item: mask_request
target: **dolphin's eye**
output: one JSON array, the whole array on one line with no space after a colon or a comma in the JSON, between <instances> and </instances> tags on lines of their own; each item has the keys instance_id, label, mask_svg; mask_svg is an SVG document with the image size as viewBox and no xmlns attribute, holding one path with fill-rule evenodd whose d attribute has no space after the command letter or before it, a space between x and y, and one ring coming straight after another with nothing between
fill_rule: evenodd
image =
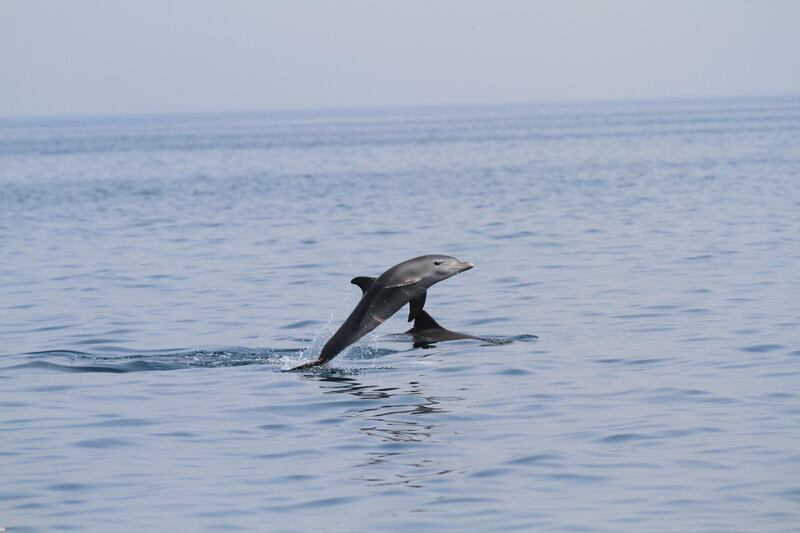
<instances>
[{"instance_id":1,"label":"dolphin's eye","mask_svg":"<svg viewBox=\"0 0 800 533\"><path fill-rule=\"evenodd\" d=\"M443 264L444 261L442 260L435 260L434 263L434 265L438 265L436 266Z\"/></svg>"}]
</instances>

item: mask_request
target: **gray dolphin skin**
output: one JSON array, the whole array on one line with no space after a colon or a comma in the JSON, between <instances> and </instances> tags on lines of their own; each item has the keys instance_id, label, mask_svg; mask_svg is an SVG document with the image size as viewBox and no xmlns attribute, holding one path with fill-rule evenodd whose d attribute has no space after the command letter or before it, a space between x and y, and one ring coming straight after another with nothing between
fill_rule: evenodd
<instances>
[{"instance_id":1,"label":"gray dolphin skin","mask_svg":"<svg viewBox=\"0 0 800 533\"><path fill-rule=\"evenodd\" d=\"M427 346L434 343L455 340L469 339L480 340L487 340L480 337L448 330L441 326L430 314L421 309L415 316L413 327L403 334L412 337L416 347L423 346Z\"/></svg>"},{"instance_id":2,"label":"gray dolphin skin","mask_svg":"<svg viewBox=\"0 0 800 533\"><path fill-rule=\"evenodd\" d=\"M401 335L406 336L410 336L413 340L414 347L429 348L434 344L440 342L468 339L477 340L487 343L497 345L509 344L514 342L512 338L502 337L481 337L448 330L442 326L426 311L420 310L416 315L413 327ZM527 335L526 338L534 339L539 338L535 335Z\"/></svg>"},{"instance_id":3,"label":"gray dolphin skin","mask_svg":"<svg viewBox=\"0 0 800 533\"><path fill-rule=\"evenodd\" d=\"M291 369L296 370L308 369L328 362L346 348L373 330L405 305L409 304L409 321L414 320L424 305L428 288L441 281L472 268L474 264L444 255L424 255L403 262L389 269L377 278L357 277L350 281L361 288L363 292L361 299L349 316L324 346L318 359Z\"/></svg>"}]
</instances>

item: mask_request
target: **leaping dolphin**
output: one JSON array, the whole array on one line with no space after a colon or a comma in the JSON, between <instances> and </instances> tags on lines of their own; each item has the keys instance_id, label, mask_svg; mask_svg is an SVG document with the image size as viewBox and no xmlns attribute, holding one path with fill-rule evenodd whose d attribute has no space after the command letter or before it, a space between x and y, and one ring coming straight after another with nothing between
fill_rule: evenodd
<instances>
[{"instance_id":1,"label":"leaping dolphin","mask_svg":"<svg viewBox=\"0 0 800 533\"><path fill-rule=\"evenodd\" d=\"M460 261L452 257L443 255L425 255L405 261L389 269L377 278L363 277L352 278L351 282L361 288L363 292L361 299L349 316L324 346L317 360L294 367L290 370L298 370L310 368L327 363L346 348L374 329L408 303L410 307L408 321L414 320L421 311L424 305L428 288L437 283L474 267L472 263Z\"/></svg>"}]
</instances>

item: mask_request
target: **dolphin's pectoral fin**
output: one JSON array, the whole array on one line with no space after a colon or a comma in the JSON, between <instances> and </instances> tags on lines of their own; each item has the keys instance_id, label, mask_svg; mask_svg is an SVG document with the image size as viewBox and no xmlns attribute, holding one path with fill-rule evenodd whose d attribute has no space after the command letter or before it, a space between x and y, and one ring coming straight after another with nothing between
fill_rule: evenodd
<instances>
[{"instance_id":1,"label":"dolphin's pectoral fin","mask_svg":"<svg viewBox=\"0 0 800 533\"><path fill-rule=\"evenodd\" d=\"M364 276L360 276L352 279L351 283L358 286L364 292L362 293L367 293L374 283L377 278Z\"/></svg>"},{"instance_id":2,"label":"dolphin's pectoral fin","mask_svg":"<svg viewBox=\"0 0 800 533\"><path fill-rule=\"evenodd\" d=\"M422 312L426 299L427 291L423 290L423 292L409 301L409 311L408 322L410 322L416 318Z\"/></svg>"}]
</instances>

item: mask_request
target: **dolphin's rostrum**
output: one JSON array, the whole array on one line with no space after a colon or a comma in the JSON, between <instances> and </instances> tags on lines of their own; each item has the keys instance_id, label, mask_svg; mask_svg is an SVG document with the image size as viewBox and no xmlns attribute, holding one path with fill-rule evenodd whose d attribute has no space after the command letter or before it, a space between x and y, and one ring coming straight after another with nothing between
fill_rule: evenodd
<instances>
[{"instance_id":1,"label":"dolphin's rostrum","mask_svg":"<svg viewBox=\"0 0 800 533\"><path fill-rule=\"evenodd\" d=\"M408 303L410 308L408 321L414 320L423 307L425 302L427 289L436 283L474 267L471 263L460 261L452 257L443 255L425 255L405 261L389 269L377 278L363 277L353 278L352 283L358 285L363 291L362 298L346 320L324 346L317 360L296 367L291 370L305 369L326 363L352 344L374 329Z\"/></svg>"}]
</instances>

